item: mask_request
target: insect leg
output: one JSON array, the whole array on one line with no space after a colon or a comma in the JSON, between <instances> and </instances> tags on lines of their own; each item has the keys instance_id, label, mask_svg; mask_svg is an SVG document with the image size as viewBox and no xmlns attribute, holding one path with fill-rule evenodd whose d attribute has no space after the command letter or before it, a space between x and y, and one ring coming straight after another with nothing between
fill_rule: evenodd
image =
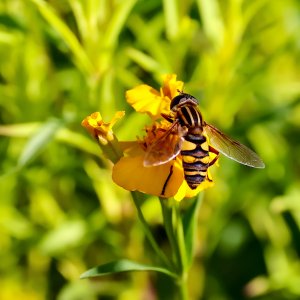
<instances>
[{"instance_id":1,"label":"insect leg","mask_svg":"<svg viewBox=\"0 0 300 300\"><path fill-rule=\"evenodd\" d=\"M171 165L170 170L170 171L164 184L162 190L161 195L164 196L165 192L165 190L170 179L173 173L173 165Z\"/></svg>"},{"instance_id":2,"label":"insect leg","mask_svg":"<svg viewBox=\"0 0 300 300\"><path fill-rule=\"evenodd\" d=\"M160 115L169 122L172 123L174 122L174 117L171 116L163 113Z\"/></svg>"},{"instance_id":3,"label":"insect leg","mask_svg":"<svg viewBox=\"0 0 300 300\"><path fill-rule=\"evenodd\" d=\"M214 160L210 161L209 166L211 166L217 161L219 157L219 153L216 149L211 146L209 146L209 152L211 152L217 155L212 159Z\"/></svg>"}]
</instances>

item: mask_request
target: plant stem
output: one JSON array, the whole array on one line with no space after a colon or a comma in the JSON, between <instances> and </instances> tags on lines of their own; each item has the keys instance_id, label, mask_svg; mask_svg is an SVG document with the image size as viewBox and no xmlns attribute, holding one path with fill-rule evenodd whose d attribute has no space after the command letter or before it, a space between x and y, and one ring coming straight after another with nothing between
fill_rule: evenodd
<instances>
[{"instance_id":1,"label":"plant stem","mask_svg":"<svg viewBox=\"0 0 300 300\"><path fill-rule=\"evenodd\" d=\"M177 245L178 250L180 259L181 271L183 273L185 273L185 269L187 268L187 256L185 243L183 226L182 223L182 218L180 212L179 203L177 203L174 205L176 216L176 221L174 230L175 230Z\"/></svg>"},{"instance_id":2,"label":"plant stem","mask_svg":"<svg viewBox=\"0 0 300 300\"><path fill-rule=\"evenodd\" d=\"M160 202L162 210L163 217L165 230L169 240L173 255L174 263L176 271L179 275L181 272L180 261L181 261L180 257L180 253L178 248L177 245L175 233L173 226L173 206L169 207L168 204L169 199L164 199L160 198Z\"/></svg>"},{"instance_id":3,"label":"plant stem","mask_svg":"<svg viewBox=\"0 0 300 300\"><path fill-rule=\"evenodd\" d=\"M188 294L187 282L188 270L188 262L186 248L184 234L183 226L182 221L182 217L180 211L179 203L175 203L174 207L176 215L176 222L174 226L176 237L177 246L179 254L180 262L180 269L181 271L180 276L180 280L178 281L178 285L180 293L180 298L181 300L185 300L189 299Z\"/></svg>"},{"instance_id":4,"label":"plant stem","mask_svg":"<svg viewBox=\"0 0 300 300\"><path fill-rule=\"evenodd\" d=\"M181 280L177 282L178 287L179 291L180 300L189 300L188 290L187 283L187 279L185 275L185 278L181 278Z\"/></svg>"},{"instance_id":5,"label":"plant stem","mask_svg":"<svg viewBox=\"0 0 300 300\"><path fill-rule=\"evenodd\" d=\"M171 266L171 262L161 250L154 237L151 231L147 222L144 217L143 213L141 209L141 202L138 196L137 192L131 192L132 197L137 210L138 216L140 221L143 226L146 236L152 247L164 265L167 266L170 270L174 270Z\"/></svg>"},{"instance_id":6,"label":"plant stem","mask_svg":"<svg viewBox=\"0 0 300 300\"><path fill-rule=\"evenodd\" d=\"M123 155L123 154L119 146L119 143L116 137L114 135L114 139L110 141L105 145L103 145L98 139L98 143L103 153L109 160L115 164Z\"/></svg>"},{"instance_id":7,"label":"plant stem","mask_svg":"<svg viewBox=\"0 0 300 300\"><path fill-rule=\"evenodd\" d=\"M179 300L185 300L189 299L188 295L187 282L187 256L185 243L183 226L182 221L182 217L180 213L179 203L172 203L171 207L168 204L169 199L160 199L166 232L172 249L175 261L175 269L178 275L178 278L176 283L179 290Z\"/></svg>"}]
</instances>

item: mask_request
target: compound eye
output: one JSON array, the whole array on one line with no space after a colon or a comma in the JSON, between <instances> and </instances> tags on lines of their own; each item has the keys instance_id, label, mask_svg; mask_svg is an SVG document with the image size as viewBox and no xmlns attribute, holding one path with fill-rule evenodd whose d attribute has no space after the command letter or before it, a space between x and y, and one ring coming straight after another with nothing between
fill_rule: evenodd
<instances>
[{"instance_id":1,"label":"compound eye","mask_svg":"<svg viewBox=\"0 0 300 300\"><path fill-rule=\"evenodd\" d=\"M179 104L186 101L186 99L185 94L181 94L176 96L172 99L170 106L171 111L172 110Z\"/></svg>"},{"instance_id":2,"label":"compound eye","mask_svg":"<svg viewBox=\"0 0 300 300\"><path fill-rule=\"evenodd\" d=\"M198 105L199 103L199 101L194 97L192 95L190 99L194 102L194 103Z\"/></svg>"},{"instance_id":3,"label":"compound eye","mask_svg":"<svg viewBox=\"0 0 300 300\"><path fill-rule=\"evenodd\" d=\"M198 105L198 100L190 94L182 93L173 98L170 105L170 109L172 110L176 110L178 105L182 105L186 104L189 105Z\"/></svg>"}]
</instances>

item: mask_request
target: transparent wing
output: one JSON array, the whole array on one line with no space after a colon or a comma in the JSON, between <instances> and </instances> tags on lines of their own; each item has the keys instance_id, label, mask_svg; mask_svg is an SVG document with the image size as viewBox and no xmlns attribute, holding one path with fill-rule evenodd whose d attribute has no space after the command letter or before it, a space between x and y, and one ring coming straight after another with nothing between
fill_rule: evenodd
<instances>
[{"instance_id":1,"label":"transparent wing","mask_svg":"<svg viewBox=\"0 0 300 300\"><path fill-rule=\"evenodd\" d=\"M150 145L147 150L144 159L144 166L148 167L161 165L167 163L178 155L181 149L181 146L185 132L176 122L167 131Z\"/></svg>"},{"instance_id":2,"label":"transparent wing","mask_svg":"<svg viewBox=\"0 0 300 300\"><path fill-rule=\"evenodd\" d=\"M224 155L240 163L251 167L258 168L263 168L266 166L261 159L256 153L237 141L235 141L230 138L213 126L206 123L204 127L204 133L208 135L210 145Z\"/></svg>"}]
</instances>

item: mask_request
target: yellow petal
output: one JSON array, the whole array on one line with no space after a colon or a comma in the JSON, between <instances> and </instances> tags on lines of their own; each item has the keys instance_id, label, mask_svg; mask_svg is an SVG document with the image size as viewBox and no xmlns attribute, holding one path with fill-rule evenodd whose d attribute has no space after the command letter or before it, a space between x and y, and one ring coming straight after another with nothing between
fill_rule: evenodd
<instances>
[{"instance_id":1,"label":"yellow petal","mask_svg":"<svg viewBox=\"0 0 300 300\"><path fill-rule=\"evenodd\" d=\"M110 122L109 123L109 128L111 129L117 121L124 117L125 113L125 111L117 111Z\"/></svg>"},{"instance_id":2,"label":"yellow petal","mask_svg":"<svg viewBox=\"0 0 300 300\"><path fill-rule=\"evenodd\" d=\"M161 117L161 113L168 114L170 111L170 104L172 99L180 93L178 92L183 90L183 81L177 81L176 78L177 76L174 74L168 74L163 76L163 85L160 92L153 88L147 85L143 84L136 87L126 92L126 97L127 101L137 112L146 113L155 120Z\"/></svg>"},{"instance_id":3,"label":"yellow petal","mask_svg":"<svg viewBox=\"0 0 300 300\"><path fill-rule=\"evenodd\" d=\"M116 112L111 122L105 123L102 118L100 112L95 112L85 118L82 122L82 126L86 128L90 133L93 136L98 139L101 143L105 145L108 141L112 141L114 138L112 128L116 122L120 119L125 115L125 111L120 111Z\"/></svg>"},{"instance_id":4,"label":"yellow petal","mask_svg":"<svg viewBox=\"0 0 300 300\"><path fill-rule=\"evenodd\" d=\"M203 182L195 189L194 190L190 188L185 180L184 180L178 191L174 197L175 200L180 201L184 198L190 198L195 196L200 192L207 188L211 187L215 184L214 183L213 181L206 180ZM211 177L209 169L206 171L208 172L207 175L210 180L211 178Z\"/></svg>"},{"instance_id":5,"label":"yellow petal","mask_svg":"<svg viewBox=\"0 0 300 300\"><path fill-rule=\"evenodd\" d=\"M87 129L90 133L91 135L95 135L95 129L103 124L102 116L101 116L100 112L95 112L85 118L81 123L81 125Z\"/></svg>"},{"instance_id":6,"label":"yellow petal","mask_svg":"<svg viewBox=\"0 0 300 300\"><path fill-rule=\"evenodd\" d=\"M161 113L168 113L170 104L170 99L165 97L161 97L159 92L153 88L147 85L143 84L136 87L126 92L126 97L127 101L137 112L146 113L155 120L161 117Z\"/></svg>"},{"instance_id":7,"label":"yellow petal","mask_svg":"<svg viewBox=\"0 0 300 300\"><path fill-rule=\"evenodd\" d=\"M176 194L183 181L183 174L181 166L175 160L159 166L151 167L144 167L143 165L144 155L133 157L122 157L114 166L112 176L114 182L125 189L131 191L139 191L147 194L164 197L171 197Z\"/></svg>"},{"instance_id":8,"label":"yellow petal","mask_svg":"<svg viewBox=\"0 0 300 300\"><path fill-rule=\"evenodd\" d=\"M176 96L183 90L184 83L181 81L176 81L177 75L173 74L168 74L163 76L163 86L161 89L161 93L163 97L167 97L171 100Z\"/></svg>"},{"instance_id":9,"label":"yellow petal","mask_svg":"<svg viewBox=\"0 0 300 300\"><path fill-rule=\"evenodd\" d=\"M180 201L184 198L190 198L195 196L200 192L207 188L211 187L215 184L213 182L207 181L202 182L196 189L192 190L188 185L186 181L184 180L178 191L174 197L175 200Z\"/></svg>"}]
</instances>

